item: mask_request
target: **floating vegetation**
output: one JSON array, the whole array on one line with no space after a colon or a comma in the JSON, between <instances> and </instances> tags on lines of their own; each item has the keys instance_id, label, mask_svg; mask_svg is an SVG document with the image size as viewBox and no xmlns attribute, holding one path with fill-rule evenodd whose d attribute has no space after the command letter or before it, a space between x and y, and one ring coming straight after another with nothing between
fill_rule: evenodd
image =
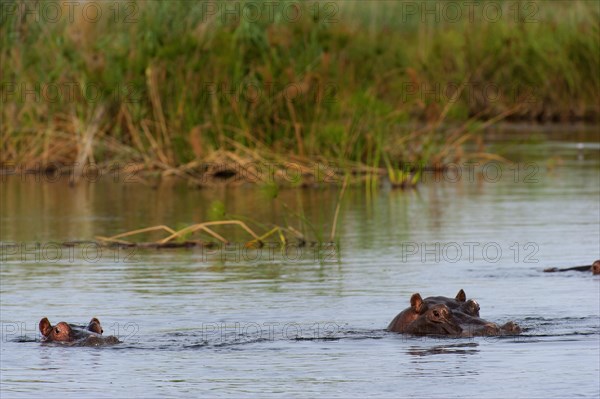
<instances>
[{"instance_id":1,"label":"floating vegetation","mask_svg":"<svg viewBox=\"0 0 600 399\"><path fill-rule=\"evenodd\" d=\"M242 244L246 248L262 248L270 237L277 238L268 242L283 247L293 244L299 247L319 245L323 244L323 234L312 228L318 240L309 240L302 232L288 224L287 226L274 225L265 231L258 232L243 221L238 219L216 220L193 224L177 230L165 225L152 226L121 233L109 237L99 236L95 237L102 246L122 247L173 248L212 247L219 245L229 245L233 242L225 238L223 234L215 231L215 227L221 227L226 226L238 228L245 232L250 237ZM336 230L342 202L349 179L345 178L341 188L336 205L329 240L325 244L333 244L336 237ZM150 242L137 242L124 239L151 232L165 232L167 236ZM213 213L218 216L227 216L220 202L212 204ZM194 233L199 233L212 239L212 241L198 240L191 240L190 238ZM302 222L312 227L309 221L301 215L294 215L300 218Z\"/></svg>"},{"instance_id":2,"label":"floating vegetation","mask_svg":"<svg viewBox=\"0 0 600 399\"><path fill-rule=\"evenodd\" d=\"M154 226L135 230L109 237L97 236L95 237L102 242L127 246L144 246L167 247L205 245L200 241L191 241L187 240L178 242L173 241L179 239L198 231L204 232L221 242L229 245L229 241L219 234L214 231L211 227L221 225L237 225L250 234L253 239L248 241L245 245L249 247L255 246L259 247L263 245L263 240L282 229L277 227L261 236L257 235L246 223L238 220L227 220L225 221L215 221L196 224L186 227L177 231L165 225ZM167 237L151 243L146 243L140 244L123 240L123 238L154 231L162 231L170 233ZM283 243L285 244L284 236L280 234Z\"/></svg>"}]
</instances>

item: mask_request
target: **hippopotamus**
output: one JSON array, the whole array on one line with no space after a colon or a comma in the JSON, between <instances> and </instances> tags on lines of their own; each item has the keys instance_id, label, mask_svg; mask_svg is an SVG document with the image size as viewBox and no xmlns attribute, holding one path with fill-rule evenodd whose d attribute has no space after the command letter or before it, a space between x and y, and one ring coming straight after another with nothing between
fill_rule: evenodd
<instances>
[{"instance_id":1,"label":"hippopotamus","mask_svg":"<svg viewBox=\"0 0 600 399\"><path fill-rule=\"evenodd\" d=\"M461 289L454 298L451 298L442 296L428 297L424 299L424 302L430 305L435 304L444 304L447 306L455 313L458 311L465 314L476 317L479 317L479 312L480 308L479 304L475 301L471 299L467 300L465 291Z\"/></svg>"},{"instance_id":2,"label":"hippopotamus","mask_svg":"<svg viewBox=\"0 0 600 399\"><path fill-rule=\"evenodd\" d=\"M411 306L397 315L387 327L388 331L418 335L427 335L431 334L438 335L460 335L462 330L458 323L453 316L452 312L448 306L441 303L428 305L421 297L419 293L416 293L411 296L410 302Z\"/></svg>"},{"instance_id":3,"label":"hippopotamus","mask_svg":"<svg viewBox=\"0 0 600 399\"><path fill-rule=\"evenodd\" d=\"M94 316L86 326L75 325L64 322L60 322L53 327L45 316L39 323L39 329L43 337L43 342L55 342L68 343L72 345L77 344L83 346L95 346L109 344L115 344L120 342L115 336L102 337L103 330L99 320Z\"/></svg>"},{"instance_id":4,"label":"hippopotamus","mask_svg":"<svg viewBox=\"0 0 600 399\"><path fill-rule=\"evenodd\" d=\"M471 299L467 300L465 292L461 289L454 299L442 296L430 297L423 299L428 304L442 303L447 305L451 310L455 319L458 321L463 331L462 336L478 336L501 335L517 334L521 332L520 326L513 322L508 322L501 326L483 319L480 316L480 307L478 303Z\"/></svg>"},{"instance_id":5,"label":"hippopotamus","mask_svg":"<svg viewBox=\"0 0 600 399\"><path fill-rule=\"evenodd\" d=\"M461 289L454 299L442 296L430 297L423 300L419 293L413 294L410 301L411 306L398 314L387 327L388 331L418 335L450 335L466 337L479 336L514 335L521 332L520 327L512 321L499 326L495 323L482 319L479 314L480 306L473 300L467 300L465 292ZM434 322L437 317L441 321Z\"/></svg>"},{"instance_id":6,"label":"hippopotamus","mask_svg":"<svg viewBox=\"0 0 600 399\"><path fill-rule=\"evenodd\" d=\"M461 336L465 337L482 336L514 335L520 334L522 330L516 323L510 321L501 326L493 322L488 321L479 317L472 316L462 313L452 312L461 327L462 331Z\"/></svg>"},{"instance_id":7,"label":"hippopotamus","mask_svg":"<svg viewBox=\"0 0 600 399\"><path fill-rule=\"evenodd\" d=\"M559 268L553 267L545 269L544 268L544 272L554 272L577 271L589 271L591 270L593 275L597 275L600 274L600 260L596 260L592 265L580 266L571 267L567 268Z\"/></svg>"},{"instance_id":8,"label":"hippopotamus","mask_svg":"<svg viewBox=\"0 0 600 399\"><path fill-rule=\"evenodd\" d=\"M462 288L458 293L455 298L451 298L442 296L428 297L423 300L418 293L413 295L410 301L411 307L406 309L397 315L388 326L386 330L397 332L404 332L405 327L417 319L419 315L425 312L426 308L421 307L426 306L442 304L446 305L452 312L454 316L468 316L479 317L479 313L480 307L478 303L473 300L467 300L465 291Z\"/></svg>"},{"instance_id":9,"label":"hippopotamus","mask_svg":"<svg viewBox=\"0 0 600 399\"><path fill-rule=\"evenodd\" d=\"M444 304L434 304L436 305L425 306L421 309L425 309L413 322L406 326L402 332L414 335L442 335L459 336L462 332L462 328L454 317L452 312L449 307Z\"/></svg>"}]
</instances>

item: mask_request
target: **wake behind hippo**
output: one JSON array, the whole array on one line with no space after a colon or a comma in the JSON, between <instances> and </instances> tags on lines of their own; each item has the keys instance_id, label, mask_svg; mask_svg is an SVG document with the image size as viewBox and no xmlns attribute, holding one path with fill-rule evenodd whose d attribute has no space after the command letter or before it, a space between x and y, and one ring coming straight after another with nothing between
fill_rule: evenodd
<instances>
[{"instance_id":1,"label":"wake behind hippo","mask_svg":"<svg viewBox=\"0 0 600 399\"><path fill-rule=\"evenodd\" d=\"M417 335L439 335L469 337L476 336L516 335L522 331L515 322L509 322L501 326L483 319L479 317L479 306L476 301L466 299L466 295L462 288L454 299L441 296L427 298L423 300L418 293L412 295L410 302L411 306L398 314L387 327L387 331Z\"/></svg>"},{"instance_id":2,"label":"wake behind hippo","mask_svg":"<svg viewBox=\"0 0 600 399\"><path fill-rule=\"evenodd\" d=\"M100 323L97 318L92 318L90 322L85 326L80 326L71 324L64 322L59 322L53 327L48 319L44 317L39 324L39 329L43 337L43 342L59 342L64 344L82 346L92 346L109 345L121 343L115 336L102 337L103 330Z\"/></svg>"}]
</instances>

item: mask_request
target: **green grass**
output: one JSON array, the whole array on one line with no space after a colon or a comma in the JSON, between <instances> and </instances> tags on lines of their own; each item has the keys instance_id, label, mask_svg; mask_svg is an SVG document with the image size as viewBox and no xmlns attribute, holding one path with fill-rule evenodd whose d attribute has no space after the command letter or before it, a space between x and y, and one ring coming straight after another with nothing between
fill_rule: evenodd
<instances>
[{"instance_id":1,"label":"green grass","mask_svg":"<svg viewBox=\"0 0 600 399\"><path fill-rule=\"evenodd\" d=\"M281 2L274 13L255 22L221 14L207 15L206 3L181 1L102 2L104 17L92 25L79 18L52 23L5 14L0 26L2 99L2 131L0 163L71 162L84 158L87 162L133 161L145 163L148 168L174 168L208 158L218 150L240 153L240 148L262 154L294 155L304 159L330 159L341 165L356 164L382 168L395 177L393 164L447 162L457 151L447 149L446 132L439 123L466 123L465 134L474 121L503 116L531 120L599 120L600 110L600 5L596 2L492 2L502 7L502 18L489 22L476 11L472 21L465 15L455 22L409 13L406 5L425 7L425 2L302 2L301 16L289 22L281 12L301 3ZM60 95L50 101L42 92L52 86L65 90L72 86L91 89L98 95ZM99 124L87 139L84 133L100 108L103 112ZM268 7L268 1L243 1L232 4ZM79 157L87 140L92 140L92 155ZM429 126L422 135L415 133L415 124ZM127 11L134 11L132 23L123 22ZM455 99L446 88L456 89L463 84ZM443 9L444 3L428 2L428 6ZM40 100L23 88L40 93ZM478 10L490 3L479 2ZM114 18L115 3L120 14Z\"/></svg>"}]
</instances>

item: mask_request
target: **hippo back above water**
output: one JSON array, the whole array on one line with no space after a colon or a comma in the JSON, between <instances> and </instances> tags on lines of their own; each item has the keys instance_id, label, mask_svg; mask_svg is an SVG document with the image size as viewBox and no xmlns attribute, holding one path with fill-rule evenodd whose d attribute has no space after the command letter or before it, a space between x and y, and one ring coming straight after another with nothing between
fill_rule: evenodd
<instances>
[{"instance_id":1,"label":"hippo back above water","mask_svg":"<svg viewBox=\"0 0 600 399\"><path fill-rule=\"evenodd\" d=\"M80 326L71 324L64 322L60 322L53 326L45 316L39 323L39 330L43 337L43 342L58 342L71 345L88 346L94 346L115 344L120 342L115 336L102 337L103 330L100 323L97 318L92 318L86 326Z\"/></svg>"}]
</instances>

